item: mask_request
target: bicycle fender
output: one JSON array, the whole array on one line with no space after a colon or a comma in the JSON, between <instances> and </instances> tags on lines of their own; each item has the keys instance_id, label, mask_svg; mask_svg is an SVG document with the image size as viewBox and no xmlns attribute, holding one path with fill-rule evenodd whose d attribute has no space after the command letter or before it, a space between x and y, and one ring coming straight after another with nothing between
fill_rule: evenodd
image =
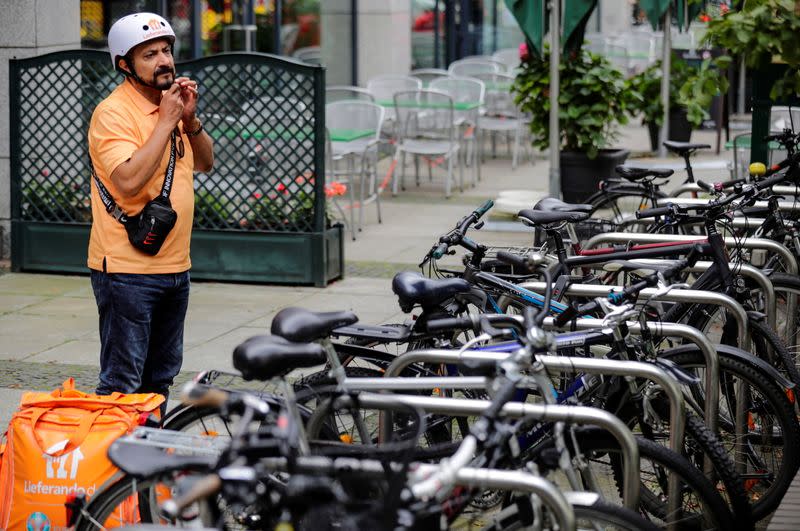
<instances>
[{"instance_id":1,"label":"bicycle fender","mask_svg":"<svg viewBox=\"0 0 800 531\"><path fill-rule=\"evenodd\" d=\"M720 344L715 346L718 353L722 353L737 360L747 364L763 373L769 378L775 380L783 389L793 389L796 385L783 376L780 372L767 362L748 352L738 348L728 345ZM658 356L668 359L673 355L700 349L695 345L685 345L663 350Z\"/></svg>"}]
</instances>

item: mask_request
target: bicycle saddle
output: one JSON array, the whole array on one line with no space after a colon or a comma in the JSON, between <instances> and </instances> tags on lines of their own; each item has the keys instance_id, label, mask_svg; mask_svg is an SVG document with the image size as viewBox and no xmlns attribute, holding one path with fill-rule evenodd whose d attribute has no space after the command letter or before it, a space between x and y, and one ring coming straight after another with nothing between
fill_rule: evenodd
<instances>
[{"instance_id":1,"label":"bicycle saddle","mask_svg":"<svg viewBox=\"0 0 800 531\"><path fill-rule=\"evenodd\" d=\"M282 309L273 319L271 325L271 333L294 342L312 342L329 336L333 329L357 323L359 318L351 311L324 312L315 312L295 307Z\"/></svg>"},{"instance_id":2,"label":"bicycle saddle","mask_svg":"<svg viewBox=\"0 0 800 531\"><path fill-rule=\"evenodd\" d=\"M417 272L402 272L395 275L392 282L392 290L398 296L401 309L408 314L417 303L424 307L434 306L459 293L469 292L471 287L469 282L461 278L439 279L429 279Z\"/></svg>"},{"instance_id":3,"label":"bicycle saddle","mask_svg":"<svg viewBox=\"0 0 800 531\"><path fill-rule=\"evenodd\" d=\"M582 221L588 218L590 214L583 212L567 211L563 212L559 211L546 211L530 209L525 209L518 212L518 216L524 223L536 226L546 225L559 222L575 222Z\"/></svg>"},{"instance_id":4,"label":"bicycle saddle","mask_svg":"<svg viewBox=\"0 0 800 531\"><path fill-rule=\"evenodd\" d=\"M682 156L692 153L700 149L710 149L711 145L705 144L672 141L666 141L662 143L668 150Z\"/></svg>"},{"instance_id":5,"label":"bicycle saddle","mask_svg":"<svg viewBox=\"0 0 800 531\"><path fill-rule=\"evenodd\" d=\"M577 204L567 203L552 197L545 197L536 203L533 210L544 211L551 211L564 212L568 211L575 212L582 212L591 213L594 207L589 204Z\"/></svg>"},{"instance_id":6,"label":"bicycle saddle","mask_svg":"<svg viewBox=\"0 0 800 531\"><path fill-rule=\"evenodd\" d=\"M620 165L615 168L616 173L624 178L632 182L643 180L649 177L658 178L666 178L670 176L675 172L671 169L642 168Z\"/></svg>"},{"instance_id":7,"label":"bicycle saddle","mask_svg":"<svg viewBox=\"0 0 800 531\"><path fill-rule=\"evenodd\" d=\"M173 453L168 453L162 448L155 446L149 446L137 441L127 441L124 437L115 441L109 448L107 454L110 461L124 472L138 479L178 470L209 470L217 461L217 456L211 455L180 455Z\"/></svg>"},{"instance_id":8,"label":"bicycle saddle","mask_svg":"<svg viewBox=\"0 0 800 531\"><path fill-rule=\"evenodd\" d=\"M245 380L266 380L283 375L297 368L310 367L323 364L327 359L324 347L315 343L294 343L276 335L260 335L248 339L236 347L233 354L233 366L240 371Z\"/></svg>"}]
</instances>

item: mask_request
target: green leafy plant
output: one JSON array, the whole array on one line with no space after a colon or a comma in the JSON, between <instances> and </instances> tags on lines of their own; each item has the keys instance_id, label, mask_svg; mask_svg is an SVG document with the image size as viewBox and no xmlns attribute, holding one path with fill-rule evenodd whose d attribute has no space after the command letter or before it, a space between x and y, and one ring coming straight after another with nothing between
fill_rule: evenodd
<instances>
[{"instance_id":1,"label":"green leafy plant","mask_svg":"<svg viewBox=\"0 0 800 531\"><path fill-rule=\"evenodd\" d=\"M228 206L229 201L226 197L222 197L208 190L201 190L195 192L194 224L196 227L211 228L224 227L229 225L232 220L231 212Z\"/></svg>"},{"instance_id":2,"label":"green leafy plant","mask_svg":"<svg viewBox=\"0 0 800 531\"><path fill-rule=\"evenodd\" d=\"M800 31L800 12L794 0L745 0L740 11L732 11L710 20L703 41L714 47L727 49L733 55L744 56L747 67L760 70L772 62L783 62L789 65L784 77L773 85L770 96L775 99L800 93L800 47L797 42Z\"/></svg>"},{"instance_id":3,"label":"green leafy plant","mask_svg":"<svg viewBox=\"0 0 800 531\"><path fill-rule=\"evenodd\" d=\"M713 97L720 93L724 93L728 87L728 81L725 73L730 63L730 56L721 56L714 59L704 59L698 68L692 70L680 86L678 98L679 103L686 107L688 121L697 128L705 119L710 117L708 111Z\"/></svg>"},{"instance_id":4,"label":"green leafy plant","mask_svg":"<svg viewBox=\"0 0 800 531\"><path fill-rule=\"evenodd\" d=\"M686 110L689 123L698 128L709 116L707 111L714 95L727 89L727 79L723 76L724 68L720 69L722 63L712 63L706 58L699 67L693 67L673 53L670 63L669 105L671 109L682 108ZM632 99L629 108L632 114L641 114L644 122L661 126L663 122L663 106L661 100L662 62L658 61L643 71L633 76L627 81L629 89L639 95Z\"/></svg>"},{"instance_id":5,"label":"green leafy plant","mask_svg":"<svg viewBox=\"0 0 800 531\"><path fill-rule=\"evenodd\" d=\"M314 223L315 204L313 190L315 180L312 176L304 175L296 177L290 184L279 183L273 190L265 194L258 192L253 193L249 200L250 210L246 217L239 222L240 227L255 230L285 231L310 230ZM325 220L327 228L331 227L333 219L328 210L329 205L326 201Z\"/></svg>"},{"instance_id":6,"label":"green leafy plant","mask_svg":"<svg viewBox=\"0 0 800 531\"><path fill-rule=\"evenodd\" d=\"M564 56L559 66L560 83L559 88L559 119L560 139L564 150L585 152L590 158L595 158L599 150L607 146L618 137L619 125L627 123L629 108L639 96L625 81L622 73L613 67L608 60L585 49L581 49ZM530 128L535 146L541 149L549 148L550 79L549 62L549 50L546 46L542 58L531 54L521 64L521 69L512 87L516 101L522 110L530 115Z\"/></svg>"},{"instance_id":7,"label":"green leafy plant","mask_svg":"<svg viewBox=\"0 0 800 531\"><path fill-rule=\"evenodd\" d=\"M22 219L38 221L73 222L84 222L91 221L91 205L88 191L84 190L78 183L66 182L61 179L51 179L45 180L34 179L24 184L22 191Z\"/></svg>"}]
</instances>

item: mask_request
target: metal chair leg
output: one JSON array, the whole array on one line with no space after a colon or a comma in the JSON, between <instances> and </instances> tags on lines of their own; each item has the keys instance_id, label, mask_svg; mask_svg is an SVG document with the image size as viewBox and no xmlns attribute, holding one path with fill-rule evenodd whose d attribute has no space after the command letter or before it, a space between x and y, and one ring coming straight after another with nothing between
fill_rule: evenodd
<instances>
[{"instance_id":1,"label":"metal chair leg","mask_svg":"<svg viewBox=\"0 0 800 531\"><path fill-rule=\"evenodd\" d=\"M394 168L394 172L392 176L392 195L396 196L398 192L398 187L400 175L398 171L398 160L399 162L401 152L398 147L395 152L394 161L395 166Z\"/></svg>"},{"instance_id":2,"label":"metal chair leg","mask_svg":"<svg viewBox=\"0 0 800 531\"><path fill-rule=\"evenodd\" d=\"M459 161L459 188L462 193L463 193L464 189L463 185L464 181L463 177L464 165L460 159ZM466 158L466 150L464 150L464 155ZM461 150L459 145L459 147L459 153Z\"/></svg>"}]
</instances>

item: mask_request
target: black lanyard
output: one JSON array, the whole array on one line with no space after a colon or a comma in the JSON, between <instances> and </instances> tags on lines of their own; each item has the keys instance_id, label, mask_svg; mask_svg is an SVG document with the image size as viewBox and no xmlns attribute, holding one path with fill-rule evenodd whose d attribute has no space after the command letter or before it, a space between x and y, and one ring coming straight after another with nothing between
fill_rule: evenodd
<instances>
[{"instance_id":1,"label":"black lanyard","mask_svg":"<svg viewBox=\"0 0 800 531\"><path fill-rule=\"evenodd\" d=\"M91 157L89 157L89 163L91 171L97 187L100 198L107 212L118 221L124 225L128 222L128 217L116 203L108 190L102 183L97 176L92 164ZM159 195L167 200L170 194L173 182L176 159L176 138L180 134L177 127L171 132L171 138L170 155L161 191ZM181 151L180 156L183 157L182 138L181 139Z\"/></svg>"}]
</instances>

